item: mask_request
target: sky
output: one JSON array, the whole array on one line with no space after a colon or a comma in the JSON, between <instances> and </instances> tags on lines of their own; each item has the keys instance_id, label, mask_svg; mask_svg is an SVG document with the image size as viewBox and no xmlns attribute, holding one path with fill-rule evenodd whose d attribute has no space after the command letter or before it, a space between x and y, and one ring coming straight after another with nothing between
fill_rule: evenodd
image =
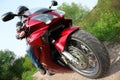
<instances>
[{"instance_id":1,"label":"sky","mask_svg":"<svg viewBox=\"0 0 120 80\"><path fill-rule=\"evenodd\" d=\"M18 20L20 19L16 18L12 20L7 22L2 22L1 18L0 21L0 50L4 50L3 51L7 49L14 52L16 56L20 57L25 55L26 53L26 46L27 48L25 40L17 40L15 36L16 34L16 22L20 21ZM7 12L12 11L14 13L15 13L18 6L24 5L28 7L28 8L32 8L43 7L48 8L51 2L51 0L1 0L0 3L1 1L0 8L0 16ZM89 8L91 11L95 5L96 5L98 0L57 0L58 2L58 6L59 6L64 2L71 4L70 3L72 2L79 3L83 6Z\"/></svg>"}]
</instances>

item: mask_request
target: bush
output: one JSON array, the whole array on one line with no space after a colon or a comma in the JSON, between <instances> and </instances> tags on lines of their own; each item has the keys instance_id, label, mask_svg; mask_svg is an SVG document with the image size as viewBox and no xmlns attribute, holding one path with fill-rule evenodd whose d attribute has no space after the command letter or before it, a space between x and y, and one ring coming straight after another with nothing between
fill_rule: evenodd
<instances>
[{"instance_id":1,"label":"bush","mask_svg":"<svg viewBox=\"0 0 120 80\"><path fill-rule=\"evenodd\" d=\"M37 71L34 67L34 69L27 71L22 74L22 80L32 80L32 77L35 72L37 72Z\"/></svg>"},{"instance_id":2,"label":"bush","mask_svg":"<svg viewBox=\"0 0 120 80\"><path fill-rule=\"evenodd\" d=\"M33 73L35 70L35 68L32 64L28 56L26 55L25 57L21 57L16 59L15 56L16 55L12 52L8 50L4 50L6 51L0 51L0 80L20 80L24 77L22 77L25 73L27 76L27 73L31 72L29 73ZM28 78L27 80L29 80Z\"/></svg>"},{"instance_id":3,"label":"bush","mask_svg":"<svg viewBox=\"0 0 120 80\"><path fill-rule=\"evenodd\" d=\"M84 27L81 27L86 30L87 30L92 33L101 40L104 41L108 41L112 43L120 43L120 20L119 22L120 16L120 5L119 7L120 3L120 0L98 0L98 4L96 6L84 19L81 23L78 24L80 24Z\"/></svg>"},{"instance_id":4,"label":"bush","mask_svg":"<svg viewBox=\"0 0 120 80\"><path fill-rule=\"evenodd\" d=\"M89 10L88 9L81 6L81 4L77 4L73 2L73 3L69 5L70 4L64 3L60 6L59 5L58 9L65 11L66 15L64 15L68 18L71 18L72 19L74 24L77 24L82 21L84 17L88 14Z\"/></svg>"},{"instance_id":5,"label":"bush","mask_svg":"<svg viewBox=\"0 0 120 80\"><path fill-rule=\"evenodd\" d=\"M31 69L35 68L30 59L26 54L25 58L25 62L24 60L23 66L24 72L26 71L33 70Z\"/></svg>"}]
</instances>

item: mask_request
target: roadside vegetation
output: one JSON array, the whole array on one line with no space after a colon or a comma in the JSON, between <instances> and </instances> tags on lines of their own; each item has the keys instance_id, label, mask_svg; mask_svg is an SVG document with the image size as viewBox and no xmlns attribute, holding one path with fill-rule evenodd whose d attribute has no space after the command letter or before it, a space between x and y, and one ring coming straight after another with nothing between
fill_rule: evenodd
<instances>
[{"instance_id":1,"label":"roadside vegetation","mask_svg":"<svg viewBox=\"0 0 120 80\"><path fill-rule=\"evenodd\" d=\"M73 20L73 24L75 25L79 25L82 29L86 30L94 35L102 41L109 41L109 42L114 44L115 43L120 43L120 0L98 0L98 4L94 7L92 11L88 10L88 9L83 7L79 4L72 3L71 5L67 4L68 3L64 3L58 8L66 12L66 17L71 18Z\"/></svg>"},{"instance_id":2,"label":"roadside vegetation","mask_svg":"<svg viewBox=\"0 0 120 80\"><path fill-rule=\"evenodd\" d=\"M97 37L102 41L107 41L114 44L116 43L120 43L120 0L98 0L98 3L90 13L89 11L89 14L79 23L82 27L83 29L87 30L93 34Z\"/></svg>"},{"instance_id":3,"label":"roadside vegetation","mask_svg":"<svg viewBox=\"0 0 120 80\"><path fill-rule=\"evenodd\" d=\"M30 61L28 56L26 55L25 57L21 57L16 59L16 57L14 53L8 50L3 50L5 51L0 51L0 80L32 80L32 75L37 71L33 65L32 65L31 61Z\"/></svg>"}]
</instances>

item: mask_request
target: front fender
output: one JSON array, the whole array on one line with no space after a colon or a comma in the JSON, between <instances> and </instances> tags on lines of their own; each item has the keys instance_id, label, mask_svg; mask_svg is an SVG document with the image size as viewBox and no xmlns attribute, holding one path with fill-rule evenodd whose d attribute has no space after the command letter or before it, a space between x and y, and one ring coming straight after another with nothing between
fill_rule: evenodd
<instances>
[{"instance_id":1,"label":"front fender","mask_svg":"<svg viewBox=\"0 0 120 80\"><path fill-rule=\"evenodd\" d=\"M56 49L61 52L63 52L65 47L66 42L69 35L70 35L74 32L79 29L79 26L72 26L74 27L69 27L63 30L60 35L62 36L56 40L54 44Z\"/></svg>"}]
</instances>

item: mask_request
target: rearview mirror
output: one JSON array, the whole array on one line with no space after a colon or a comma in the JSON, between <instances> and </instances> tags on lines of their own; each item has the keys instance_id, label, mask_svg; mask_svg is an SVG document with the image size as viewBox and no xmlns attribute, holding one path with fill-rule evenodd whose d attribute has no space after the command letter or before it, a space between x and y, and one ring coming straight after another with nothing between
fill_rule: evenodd
<instances>
[{"instance_id":1,"label":"rearview mirror","mask_svg":"<svg viewBox=\"0 0 120 80\"><path fill-rule=\"evenodd\" d=\"M1 16L2 21L4 21L5 22L10 20L14 18L15 16L16 15L11 12L8 12L4 14Z\"/></svg>"},{"instance_id":2,"label":"rearview mirror","mask_svg":"<svg viewBox=\"0 0 120 80\"><path fill-rule=\"evenodd\" d=\"M58 5L57 1L54 0L50 2L53 3L49 6L50 10L52 6L57 6Z\"/></svg>"},{"instance_id":3,"label":"rearview mirror","mask_svg":"<svg viewBox=\"0 0 120 80\"><path fill-rule=\"evenodd\" d=\"M53 6L57 6L58 5L57 1L53 0L52 3Z\"/></svg>"}]
</instances>

